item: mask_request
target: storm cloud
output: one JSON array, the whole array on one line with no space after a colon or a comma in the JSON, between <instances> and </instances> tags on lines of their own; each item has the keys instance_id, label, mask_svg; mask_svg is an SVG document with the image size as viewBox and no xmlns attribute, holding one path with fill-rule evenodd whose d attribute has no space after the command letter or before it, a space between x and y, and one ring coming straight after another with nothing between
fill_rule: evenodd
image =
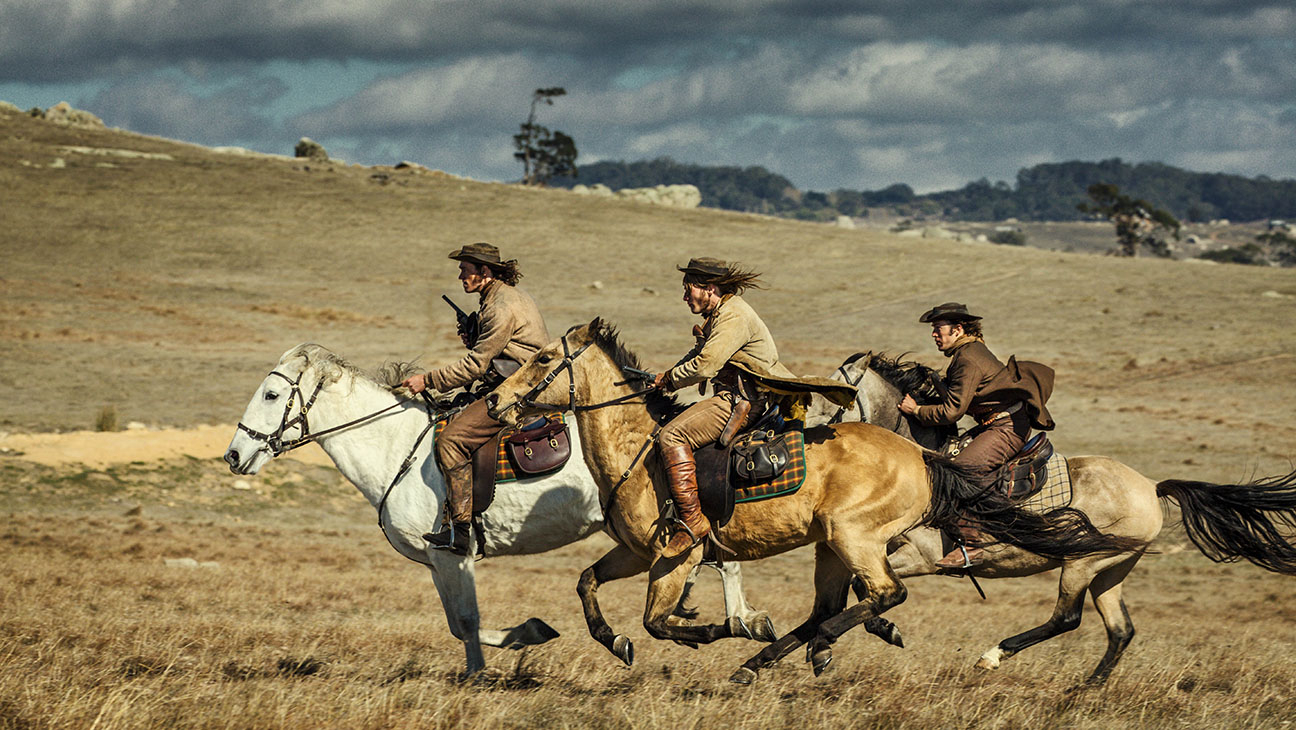
<instances>
[{"instance_id":1,"label":"storm cloud","mask_svg":"<svg viewBox=\"0 0 1296 730\"><path fill-rule=\"evenodd\" d=\"M341 0L13 0L0 7L0 96L23 106L50 106L69 88L80 94L71 101L116 126L198 142L287 152L299 136L311 135L337 156L366 164L408 160L482 179L515 179L511 140L537 87L564 86L569 94L541 109L539 122L574 136L583 162L665 156L701 164L762 165L809 189L874 189L902 181L920 190L955 187L978 177L1012 180L1018 169L1041 162L1119 157L1132 161L1155 160L1196 170L1291 178L1296 156L1291 143L1296 109L1296 10L1277 2L1055 2L996 1L949 3L775 1L726 2L535 0L350 2Z\"/></svg>"}]
</instances>

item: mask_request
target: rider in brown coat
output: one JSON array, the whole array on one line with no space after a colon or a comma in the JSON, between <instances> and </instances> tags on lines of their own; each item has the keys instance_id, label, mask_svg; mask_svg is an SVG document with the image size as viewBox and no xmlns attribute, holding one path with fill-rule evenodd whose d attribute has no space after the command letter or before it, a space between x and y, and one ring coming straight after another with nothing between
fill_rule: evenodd
<instances>
[{"instance_id":1,"label":"rider in brown coat","mask_svg":"<svg viewBox=\"0 0 1296 730\"><path fill-rule=\"evenodd\" d=\"M942 383L938 384L941 400L932 405L918 405L911 395L906 394L899 405L901 411L927 426L954 425L965 415L970 415L979 425L967 433L972 440L952 455L953 461L968 470L974 478L989 484L998 469L1022 448L1033 422L1050 429L1053 424L1043 404L1052 388L1052 371L1036 365L1043 373L1030 372L1048 379L1043 394L1034 382L1023 384L984 344L979 316L970 313L964 304L946 302L922 314L920 321L931 325L934 343L951 360ZM948 568L968 567L980 561L983 551L978 547L957 547L936 564ZM968 525L962 529L965 542L975 540L979 533Z\"/></svg>"},{"instance_id":2,"label":"rider in brown coat","mask_svg":"<svg viewBox=\"0 0 1296 730\"><path fill-rule=\"evenodd\" d=\"M516 260L502 261L497 248L489 243L473 243L451 253L448 258L459 261L459 278L466 293L477 293L481 296L478 313L479 333L469 352L457 361L423 374L413 376L401 383L416 394L427 388L442 392L467 386L486 377L496 361L502 358L521 365L549 341L547 329L534 301L528 294L515 287L520 276ZM461 555L467 555L472 516L472 453L501 431L503 424L488 416L485 400L478 399L450 418L438 435L435 446L438 460L446 479L448 510L451 524L441 531L424 536L433 548L446 549Z\"/></svg>"}]
</instances>

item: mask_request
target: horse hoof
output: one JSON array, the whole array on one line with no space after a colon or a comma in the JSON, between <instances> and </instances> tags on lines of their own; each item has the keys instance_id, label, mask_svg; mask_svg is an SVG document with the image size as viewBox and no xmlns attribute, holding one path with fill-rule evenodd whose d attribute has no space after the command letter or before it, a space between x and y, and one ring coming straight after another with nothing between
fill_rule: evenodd
<instances>
[{"instance_id":1,"label":"horse hoof","mask_svg":"<svg viewBox=\"0 0 1296 730\"><path fill-rule=\"evenodd\" d=\"M985 657L981 657L975 665L975 668L988 671L997 669L999 664L990 660Z\"/></svg>"},{"instance_id":2,"label":"horse hoof","mask_svg":"<svg viewBox=\"0 0 1296 730\"><path fill-rule=\"evenodd\" d=\"M730 682L744 686L748 686L752 684L758 676L756 672L746 667L741 667L733 673L729 679Z\"/></svg>"},{"instance_id":3,"label":"horse hoof","mask_svg":"<svg viewBox=\"0 0 1296 730\"><path fill-rule=\"evenodd\" d=\"M832 654L831 649L825 648L813 654L811 658L811 662L814 675L817 677L829 668L832 661Z\"/></svg>"},{"instance_id":4,"label":"horse hoof","mask_svg":"<svg viewBox=\"0 0 1296 730\"><path fill-rule=\"evenodd\" d=\"M995 646L980 657L975 666L976 668L984 670L994 670L999 668L1003 654L1002 650Z\"/></svg>"},{"instance_id":5,"label":"horse hoof","mask_svg":"<svg viewBox=\"0 0 1296 730\"><path fill-rule=\"evenodd\" d=\"M770 642L776 641L778 637L774 624L768 614L764 613L758 615L757 619L752 624L752 638L759 641Z\"/></svg>"},{"instance_id":6,"label":"horse hoof","mask_svg":"<svg viewBox=\"0 0 1296 730\"><path fill-rule=\"evenodd\" d=\"M904 648L904 643L902 635L898 628L893 624L890 625L890 630L886 632L886 635L882 636L883 640L892 645L899 648Z\"/></svg>"},{"instance_id":7,"label":"horse hoof","mask_svg":"<svg viewBox=\"0 0 1296 730\"><path fill-rule=\"evenodd\" d=\"M624 662L627 667L632 666L634 659L634 651L632 642L625 635L616 635L612 643L610 649L613 654Z\"/></svg>"},{"instance_id":8,"label":"horse hoof","mask_svg":"<svg viewBox=\"0 0 1296 730\"><path fill-rule=\"evenodd\" d=\"M741 616L732 616L728 618L727 626L731 636L739 638L755 639L755 636L751 628Z\"/></svg>"},{"instance_id":9,"label":"horse hoof","mask_svg":"<svg viewBox=\"0 0 1296 730\"><path fill-rule=\"evenodd\" d=\"M530 645L537 645L542 644L554 639L559 638L560 633L554 629L541 619L533 617L527 620L524 625L531 638Z\"/></svg>"}]
</instances>

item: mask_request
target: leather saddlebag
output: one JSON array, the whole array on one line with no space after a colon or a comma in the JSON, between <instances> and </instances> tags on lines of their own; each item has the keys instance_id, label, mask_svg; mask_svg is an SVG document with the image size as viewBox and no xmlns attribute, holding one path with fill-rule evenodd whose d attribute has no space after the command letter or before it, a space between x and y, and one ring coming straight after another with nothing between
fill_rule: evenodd
<instances>
[{"instance_id":1,"label":"leather saddlebag","mask_svg":"<svg viewBox=\"0 0 1296 730\"><path fill-rule=\"evenodd\" d=\"M771 432L755 431L740 438L731 447L733 472L740 482L759 483L769 481L781 474L791 459L782 435L774 437Z\"/></svg>"},{"instance_id":2,"label":"leather saddlebag","mask_svg":"<svg viewBox=\"0 0 1296 730\"><path fill-rule=\"evenodd\" d=\"M570 457L571 447L566 423L561 420L549 422L539 428L518 431L507 438L506 448L516 470L525 475L537 475L551 472L561 467Z\"/></svg>"}]
</instances>

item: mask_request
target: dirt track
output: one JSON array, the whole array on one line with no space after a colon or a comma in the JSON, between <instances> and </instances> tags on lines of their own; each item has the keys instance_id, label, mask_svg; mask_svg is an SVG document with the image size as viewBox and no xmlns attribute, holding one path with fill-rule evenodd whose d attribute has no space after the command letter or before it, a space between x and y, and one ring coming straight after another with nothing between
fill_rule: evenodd
<instances>
[{"instance_id":1,"label":"dirt track","mask_svg":"<svg viewBox=\"0 0 1296 730\"><path fill-rule=\"evenodd\" d=\"M149 462L186 457L219 459L222 455L234 431L234 425L200 426L190 429L143 429L114 432L99 432L83 431L64 433L0 434L0 457L17 458L49 466L56 466L80 463L93 468L103 468L111 465L135 462ZM306 463L328 465L332 463L319 447L313 444L295 451L292 458Z\"/></svg>"}]
</instances>

